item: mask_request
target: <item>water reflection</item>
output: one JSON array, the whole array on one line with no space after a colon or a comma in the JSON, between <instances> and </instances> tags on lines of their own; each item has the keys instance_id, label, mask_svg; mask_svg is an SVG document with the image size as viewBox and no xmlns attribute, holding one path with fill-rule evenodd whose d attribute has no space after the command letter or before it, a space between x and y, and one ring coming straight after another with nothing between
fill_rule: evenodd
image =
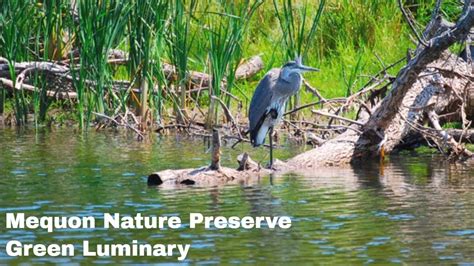
<instances>
[{"instance_id":1,"label":"water reflection","mask_svg":"<svg viewBox=\"0 0 474 266\"><path fill-rule=\"evenodd\" d=\"M93 132L83 135L68 131L35 133L0 130L0 212L24 212L28 215L91 215L100 219L105 211L129 214L140 212L144 215L180 215L185 223L189 212L200 212L206 215L242 216L285 215L292 217L293 227L289 230L211 230L182 228L177 230L65 230L49 233L38 230L8 230L0 225L0 262L9 262L104 263L173 262L173 259L138 258L86 258L79 256L71 258L8 258L4 252L5 242L14 238L29 243L74 243L80 252L82 240L86 239L94 243L114 242L121 243L137 239L152 243L191 243L192 247L187 262L212 263L290 263L317 262L321 264L375 263L380 264L474 263L474 183L472 166L462 164L454 165L446 163L443 158L430 155L403 154L392 157L381 170L379 163L367 163L353 167L329 169L262 178L249 185L240 185L216 187L188 187L177 189L150 188L146 186L146 176L150 172L167 168L195 167L207 164L208 155L202 141L191 142L185 137L156 138L142 143L118 134L97 134ZM256 160L264 160L267 152L242 146L237 150L224 150L224 164L235 165L234 158L244 150L251 150ZM284 158L299 152L295 147L277 150L277 157ZM0 224L5 225L5 216L0 215Z\"/></svg>"}]
</instances>

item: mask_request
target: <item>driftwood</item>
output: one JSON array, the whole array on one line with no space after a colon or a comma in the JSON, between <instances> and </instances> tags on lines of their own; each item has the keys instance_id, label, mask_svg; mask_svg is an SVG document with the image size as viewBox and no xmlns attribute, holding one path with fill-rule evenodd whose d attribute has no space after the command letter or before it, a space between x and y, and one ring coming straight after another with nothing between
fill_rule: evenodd
<instances>
[{"instance_id":1,"label":"driftwood","mask_svg":"<svg viewBox=\"0 0 474 266\"><path fill-rule=\"evenodd\" d=\"M237 67L235 74L235 79L240 80L247 79L253 76L262 70L264 66L262 58L260 56L256 55L243 62ZM211 76L206 73L195 71L189 71L189 82L193 85L199 87L196 91L210 88ZM168 79L172 80L176 79L176 71L174 66L167 63L162 64L163 71L165 75Z\"/></svg>"},{"instance_id":2,"label":"driftwood","mask_svg":"<svg viewBox=\"0 0 474 266\"><path fill-rule=\"evenodd\" d=\"M20 83L16 83L14 87L13 81L10 80L5 78L0 78L0 83L6 87L11 89L24 90L22 89L32 92L38 91L37 92L41 91L40 89L34 86L26 84ZM77 97L77 93L75 92L61 91L57 91L47 90L46 92L46 96L61 99L76 99Z\"/></svg>"},{"instance_id":3,"label":"driftwood","mask_svg":"<svg viewBox=\"0 0 474 266\"><path fill-rule=\"evenodd\" d=\"M474 144L474 130L451 129L446 129L447 134L448 134L452 137L459 142L471 143Z\"/></svg>"},{"instance_id":4,"label":"driftwood","mask_svg":"<svg viewBox=\"0 0 474 266\"><path fill-rule=\"evenodd\" d=\"M220 150L221 144L221 140L219 132L217 129L213 129L212 148L212 155L211 164L209 167L210 170L214 170L218 171L221 169L220 162L221 151Z\"/></svg>"},{"instance_id":5,"label":"driftwood","mask_svg":"<svg viewBox=\"0 0 474 266\"><path fill-rule=\"evenodd\" d=\"M320 146L311 150L298 155L285 162L280 162L275 165L275 171L264 169L248 169L240 163L238 167L241 171L225 168L220 171L210 171L206 169L167 170L151 174L150 178L179 185L183 180L197 180L196 184L214 183L222 182L223 173L232 180L246 180L250 177L257 178L268 173L281 174L289 171L294 172L309 172L329 166L347 166L351 163L357 163L364 159L376 157L395 149L410 132L416 131L419 125L429 120L435 123L433 113L440 114L453 107L457 107L457 112L464 112L463 96L472 88L474 81L471 70L471 66L457 56L446 51L452 44L464 40L474 25L474 5L466 0L463 13L456 24L451 24L436 16L429 24L423 35L419 37L420 42L415 54L401 70L393 81L390 93L372 108L368 116L363 116L356 121L352 121L351 130L347 130L340 135L326 141ZM450 147L461 148L451 151L465 157L472 157L471 153L458 144L451 136L449 142ZM440 132L439 124L433 130ZM240 158L249 158L244 155ZM317 112L321 115L327 113Z\"/></svg>"},{"instance_id":6,"label":"driftwood","mask_svg":"<svg viewBox=\"0 0 474 266\"><path fill-rule=\"evenodd\" d=\"M0 57L0 82L6 88L13 90L41 91L38 88L32 85L25 83L27 76L36 72L42 72L52 74L58 79L63 79L68 82L72 82L74 79L70 74L71 70L69 65L69 59L60 63L56 62L21 62L13 63L14 70L18 74L15 82L11 81L9 70L8 60L4 58ZM260 56L257 55L243 62L238 67L235 74L236 80L240 80L250 78L263 69L263 62ZM190 71L189 81L200 90L209 88L211 78L209 74L196 71ZM54 97L61 99L77 99L77 93L73 91L48 89L45 96ZM120 50L111 50L109 53L109 63L114 64L123 64L128 62L128 54ZM162 64L163 71L166 77L171 80L175 79L176 73L174 66L166 63ZM119 90L130 86L130 82L126 81L114 81L114 90ZM85 83L92 86L96 84L94 81L84 80ZM140 89L131 89L136 93L140 93ZM73 66L76 68L79 66Z\"/></svg>"}]
</instances>

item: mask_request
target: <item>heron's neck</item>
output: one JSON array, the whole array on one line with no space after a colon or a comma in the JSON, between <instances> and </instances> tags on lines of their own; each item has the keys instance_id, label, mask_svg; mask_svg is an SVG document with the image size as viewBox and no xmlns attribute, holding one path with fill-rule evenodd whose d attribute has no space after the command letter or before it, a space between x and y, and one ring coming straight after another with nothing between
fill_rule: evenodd
<instances>
[{"instance_id":1,"label":"heron's neck","mask_svg":"<svg viewBox=\"0 0 474 266\"><path fill-rule=\"evenodd\" d=\"M280 74L280 78L284 81L288 83L292 83L296 81L301 80L301 74L298 72L290 72L282 71Z\"/></svg>"}]
</instances>

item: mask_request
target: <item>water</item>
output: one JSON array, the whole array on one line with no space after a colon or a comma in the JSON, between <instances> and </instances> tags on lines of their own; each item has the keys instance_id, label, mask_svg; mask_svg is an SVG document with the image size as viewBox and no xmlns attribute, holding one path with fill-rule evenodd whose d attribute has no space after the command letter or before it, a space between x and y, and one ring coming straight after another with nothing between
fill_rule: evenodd
<instances>
[{"instance_id":1,"label":"water","mask_svg":"<svg viewBox=\"0 0 474 266\"><path fill-rule=\"evenodd\" d=\"M474 168L463 165L448 165L439 156L430 155L404 154L392 157L382 172L376 163L357 168L318 172L311 176L286 175L281 177L265 178L250 186L195 187L172 189L146 187L146 175L160 169L203 166L208 162L207 145L202 141L176 137L156 138L152 141L142 142L114 133L91 133L80 136L73 131L41 132L18 132L0 129L0 263L42 262L75 263L174 263L177 258L133 257L113 257L97 258L80 256L52 258L43 257L29 258L22 257L12 258L5 256L5 243L13 238L26 243L73 243L80 254L82 240L88 240L93 243L129 243L135 239L150 243L191 243L191 249L185 263L212 264L285 264L289 263L386 264L474 264ZM240 216L285 215L292 217L293 225L289 230L256 229L252 230L236 229L211 230L182 228L175 230L107 230L103 229L65 230L49 233L44 230L13 230L5 228L5 212L23 212L27 215L50 216L72 215L101 217L104 212L118 212L123 214L164 215L179 215L185 220L189 212L200 212L206 215ZM224 165L234 165L235 156L243 150L250 150L257 160L265 160L264 153L244 145L234 151L224 150ZM298 148L290 147L276 151L279 158L285 158L299 152Z\"/></svg>"}]
</instances>

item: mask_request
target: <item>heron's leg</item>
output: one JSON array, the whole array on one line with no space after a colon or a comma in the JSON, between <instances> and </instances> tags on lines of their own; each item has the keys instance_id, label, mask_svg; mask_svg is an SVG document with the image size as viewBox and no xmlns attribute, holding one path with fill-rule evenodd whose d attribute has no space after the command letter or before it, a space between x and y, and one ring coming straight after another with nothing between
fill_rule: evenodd
<instances>
[{"instance_id":1,"label":"heron's leg","mask_svg":"<svg viewBox=\"0 0 474 266\"><path fill-rule=\"evenodd\" d=\"M269 169L272 169L273 167L273 142L272 138L273 132L273 127L270 127L269 132L270 149L270 158Z\"/></svg>"}]
</instances>

